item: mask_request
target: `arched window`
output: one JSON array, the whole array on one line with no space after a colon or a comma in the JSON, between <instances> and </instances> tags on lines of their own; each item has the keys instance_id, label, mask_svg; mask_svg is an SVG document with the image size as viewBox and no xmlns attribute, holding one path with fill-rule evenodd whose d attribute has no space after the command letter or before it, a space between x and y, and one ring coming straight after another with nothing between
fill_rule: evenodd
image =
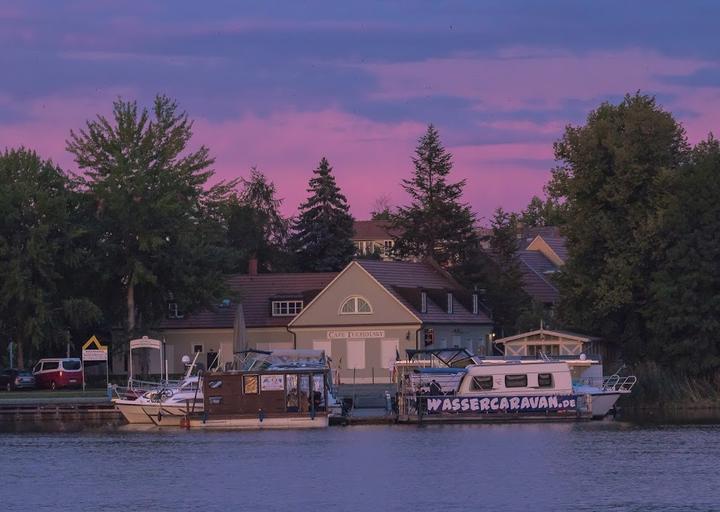
<instances>
[{"instance_id":1,"label":"arched window","mask_svg":"<svg viewBox=\"0 0 720 512\"><path fill-rule=\"evenodd\" d=\"M361 297L357 296L351 296L345 300L340 309L340 314L369 314L373 313L372 308L367 300Z\"/></svg>"}]
</instances>

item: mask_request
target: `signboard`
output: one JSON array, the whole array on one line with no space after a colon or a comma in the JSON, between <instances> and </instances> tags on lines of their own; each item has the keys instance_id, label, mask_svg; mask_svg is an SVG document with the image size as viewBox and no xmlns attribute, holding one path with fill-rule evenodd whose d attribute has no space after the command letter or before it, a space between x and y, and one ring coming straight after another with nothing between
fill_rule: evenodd
<instances>
[{"instance_id":1,"label":"signboard","mask_svg":"<svg viewBox=\"0 0 720 512\"><path fill-rule=\"evenodd\" d=\"M81 352L82 356L83 386L83 390L85 390L85 361L106 361L106 384L109 384L109 374L108 351L108 347L101 344L97 337L93 335L83 344Z\"/></svg>"},{"instance_id":2,"label":"signboard","mask_svg":"<svg viewBox=\"0 0 720 512\"><path fill-rule=\"evenodd\" d=\"M427 397L427 412L431 414L448 413L452 414L463 413L534 413L550 411L575 411L577 407L577 395L537 395L535 396L515 396L491 397L483 396L455 398L441 398Z\"/></svg>"},{"instance_id":3,"label":"signboard","mask_svg":"<svg viewBox=\"0 0 720 512\"><path fill-rule=\"evenodd\" d=\"M93 334L82 347L82 359L85 361L107 361L107 346L102 346L97 338ZM92 346L95 348L88 348Z\"/></svg>"},{"instance_id":4,"label":"signboard","mask_svg":"<svg viewBox=\"0 0 720 512\"><path fill-rule=\"evenodd\" d=\"M327 339L356 339L379 338L385 338L385 331L381 330L359 330L355 331L327 331Z\"/></svg>"},{"instance_id":5,"label":"signboard","mask_svg":"<svg viewBox=\"0 0 720 512\"><path fill-rule=\"evenodd\" d=\"M130 341L130 349L147 348L161 350L162 343L160 340L152 339L146 337L141 338Z\"/></svg>"},{"instance_id":6,"label":"signboard","mask_svg":"<svg viewBox=\"0 0 720 512\"><path fill-rule=\"evenodd\" d=\"M96 349L84 350L82 352L82 359L85 361L107 361L107 347L103 350L94 350Z\"/></svg>"},{"instance_id":7,"label":"signboard","mask_svg":"<svg viewBox=\"0 0 720 512\"><path fill-rule=\"evenodd\" d=\"M261 375L261 391L280 391L284 390L284 377L281 373L280 375Z\"/></svg>"}]
</instances>

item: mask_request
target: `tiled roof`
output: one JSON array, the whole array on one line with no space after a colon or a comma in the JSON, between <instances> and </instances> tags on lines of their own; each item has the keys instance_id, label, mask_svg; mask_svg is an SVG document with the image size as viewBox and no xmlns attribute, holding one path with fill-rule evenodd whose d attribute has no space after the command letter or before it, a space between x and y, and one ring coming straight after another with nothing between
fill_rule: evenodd
<instances>
[{"instance_id":1,"label":"tiled roof","mask_svg":"<svg viewBox=\"0 0 720 512\"><path fill-rule=\"evenodd\" d=\"M396 230L393 230L389 221L379 220L354 221L354 233L353 240L388 240L393 238L393 234L396 234Z\"/></svg>"},{"instance_id":2,"label":"tiled roof","mask_svg":"<svg viewBox=\"0 0 720 512\"><path fill-rule=\"evenodd\" d=\"M560 237L556 237L542 236L543 239L551 248L563 262L567 261L568 254L564 238Z\"/></svg>"},{"instance_id":3,"label":"tiled roof","mask_svg":"<svg viewBox=\"0 0 720 512\"><path fill-rule=\"evenodd\" d=\"M523 250L518 253L525 291L535 300L542 303L556 303L559 299L559 292L556 286L552 283L551 278L552 272L557 271L557 267L541 253L538 251L531 251Z\"/></svg>"},{"instance_id":4,"label":"tiled roof","mask_svg":"<svg viewBox=\"0 0 720 512\"><path fill-rule=\"evenodd\" d=\"M482 309L477 316L472 313L471 296L467 291L462 289L453 279L430 263L420 262L400 262L365 260L356 261L394 296L424 322L431 323L483 323L492 323L489 317ZM419 296L422 290L427 291L427 313L422 313L420 309ZM447 292L453 292L453 314L447 313Z\"/></svg>"},{"instance_id":5,"label":"tiled roof","mask_svg":"<svg viewBox=\"0 0 720 512\"><path fill-rule=\"evenodd\" d=\"M254 275L236 275L229 277L228 284L231 290L238 292L243 306L246 327L256 327L285 326L292 320L293 316L284 316L272 317L271 312L271 299L285 299L302 298L306 306L338 273L270 273ZM161 328L166 329L229 328L233 328L237 303L233 302L228 307L216 307L187 316L181 319L167 319L162 322Z\"/></svg>"}]
</instances>

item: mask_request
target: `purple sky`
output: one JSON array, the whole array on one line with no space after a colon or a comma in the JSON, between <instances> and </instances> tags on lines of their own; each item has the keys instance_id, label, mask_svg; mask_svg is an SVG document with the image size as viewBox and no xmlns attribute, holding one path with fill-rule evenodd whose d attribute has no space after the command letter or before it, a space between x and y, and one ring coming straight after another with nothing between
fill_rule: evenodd
<instances>
[{"instance_id":1,"label":"purple sky","mask_svg":"<svg viewBox=\"0 0 720 512\"><path fill-rule=\"evenodd\" d=\"M660 6L658 2L402 2L356 2L352 8L345 2L117 2L91 0L71 2L0 2L0 147L25 145L75 171L74 163L64 150L67 134L98 113L109 114L112 100L119 96L148 104L156 92L175 97L196 122L194 143L208 145L216 159L216 172L222 178L245 176L254 165L275 181L289 215L306 196L307 181L322 155L328 158L357 218L366 218L376 198L387 194L395 205L407 201L399 182L412 172L411 153L429 121L439 128L443 141L454 156L454 179L468 179L465 196L483 223L497 206L517 211L542 190L553 164L552 145L568 123L582 123L589 110L605 100L618 101L625 93L639 90L652 94L684 124L692 143L708 135L720 113L720 38L716 36L720 3L702 2Z\"/></svg>"}]
</instances>

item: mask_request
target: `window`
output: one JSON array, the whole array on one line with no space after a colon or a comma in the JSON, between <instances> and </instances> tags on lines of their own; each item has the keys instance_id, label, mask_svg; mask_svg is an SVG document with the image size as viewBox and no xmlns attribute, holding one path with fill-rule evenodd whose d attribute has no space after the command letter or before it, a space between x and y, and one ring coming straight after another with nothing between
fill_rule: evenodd
<instances>
[{"instance_id":1,"label":"window","mask_svg":"<svg viewBox=\"0 0 720 512\"><path fill-rule=\"evenodd\" d=\"M472 302L473 314L477 315L479 312L479 298L477 293L473 293L472 298Z\"/></svg>"},{"instance_id":2,"label":"window","mask_svg":"<svg viewBox=\"0 0 720 512\"><path fill-rule=\"evenodd\" d=\"M365 340L347 340L347 362L346 364L348 369L365 369L366 365L365 350Z\"/></svg>"},{"instance_id":3,"label":"window","mask_svg":"<svg viewBox=\"0 0 720 512\"><path fill-rule=\"evenodd\" d=\"M244 394L258 394L258 375L253 375L247 376L247 375L243 377L243 386Z\"/></svg>"},{"instance_id":4,"label":"window","mask_svg":"<svg viewBox=\"0 0 720 512\"><path fill-rule=\"evenodd\" d=\"M471 384L471 390L489 390L493 389L493 376L477 376L473 378Z\"/></svg>"},{"instance_id":5,"label":"window","mask_svg":"<svg viewBox=\"0 0 720 512\"><path fill-rule=\"evenodd\" d=\"M81 368L81 361L77 360L65 360L62 365L63 369L71 371L72 370L80 370Z\"/></svg>"},{"instance_id":6,"label":"window","mask_svg":"<svg viewBox=\"0 0 720 512\"><path fill-rule=\"evenodd\" d=\"M393 240L385 240L383 243L383 254L387 256L388 254L389 256L393 248Z\"/></svg>"},{"instance_id":7,"label":"window","mask_svg":"<svg viewBox=\"0 0 720 512\"><path fill-rule=\"evenodd\" d=\"M202 353L203 351L203 345L201 344L197 344L193 345L193 352L196 353Z\"/></svg>"},{"instance_id":8,"label":"window","mask_svg":"<svg viewBox=\"0 0 720 512\"><path fill-rule=\"evenodd\" d=\"M59 363L58 361L50 362L47 361L43 363L42 371L53 370L55 370L59 368Z\"/></svg>"},{"instance_id":9,"label":"window","mask_svg":"<svg viewBox=\"0 0 720 512\"><path fill-rule=\"evenodd\" d=\"M527 350L527 354L530 356L537 356L543 354L553 356L559 355L559 345L556 344L552 345L528 345Z\"/></svg>"},{"instance_id":10,"label":"window","mask_svg":"<svg viewBox=\"0 0 720 512\"><path fill-rule=\"evenodd\" d=\"M285 300L281 301L272 301L272 316L294 316L300 313L303 307L303 301L297 300Z\"/></svg>"},{"instance_id":11,"label":"window","mask_svg":"<svg viewBox=\"0 0 720 512\"><path fill-rule=\"evenodd\" d=\"M180 319L184 318L184 314L180 311L177 303L175 302L169 302L168 305L168 318L171 319Z\"/></svg>"},{"instance_id":12,"label":"window","mask_svg":"<svg viewBox=\"0 0 720 512\"><path fill-rule=\"evenodd\" d=\"M505 375L505 387L508 388L523 387L527 387L527 374L518 374L516 375Z\"/></svg>"},{"instance_id":13,"label":"window","mask_svg":"<svg viewBox=\"0 0 720 512\"><path fill-rule=\"evenodd\" d=\"M426 328L424 331L424 341L426 346L431 345L434 343L434 330L431 328Z\"/></svg>"},{"instance_id":14,"label":"window","mask_svg":"<svg viewBox=\"0 0 720 512\"><path fill-rule=\"evenodd\" d=\"M354 296L345 300L341 307L340 312L342 314L372 314L372 309L370 305L364 298L358 296Z\"/></svg>"},{"instance_id":15,"label":"window","mask_svg":"<svg viewBox=\"0 0 720 512\"><path fill-rule=\"evenodd\" d=\"M453 294L451 293L447 293L447 312L450 314L454 313L453 312Z\"/></svg>"},{"instance_id":16,"label":"window","mask_svg":"<svg viewBox=\"0 0 720 512\"><path fill-rule=\"evenodd\" d=\"M553 387L553 381L552 374L550 373L540 373L542 374L538 374L538 387L545 387L550 388L548 387Z\"/></svg>"},{"instance_id":17,"label":"window","mask_svg":"<svg viewBox=\"0 0 720 512\"><path fill-rule=\"evenodd\" d=\"M427 313L427 294L425 291L421 291L421 313Z\"/></svg>"}]
</instances>

